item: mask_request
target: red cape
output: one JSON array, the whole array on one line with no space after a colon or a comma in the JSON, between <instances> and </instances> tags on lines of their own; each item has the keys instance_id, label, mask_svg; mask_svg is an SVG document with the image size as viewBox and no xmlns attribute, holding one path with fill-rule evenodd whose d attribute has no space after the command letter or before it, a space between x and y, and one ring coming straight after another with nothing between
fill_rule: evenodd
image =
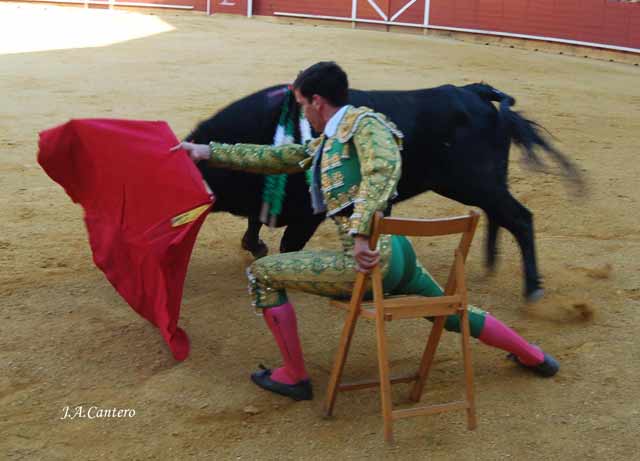
<instances>
[{"instance_id":1,"label":"red cape","mask_svg":"<svg viewBox=\"0 0 640 461\"><path fill-rule=\"evenodd\" d=\"M197 234L213 202L213 197L205 187L200 173L184 151L170 153L169 148L180 142L165 122L158 122L100 119L75 120L40 133L38 161L49 176L63 187L73 201L82 205L94 261L114 287L136 312L159 328L162 335L177 360L184 360L189 354L189 341L185 332L177 326L186 270Z\"/></svg>"}]
</instances>

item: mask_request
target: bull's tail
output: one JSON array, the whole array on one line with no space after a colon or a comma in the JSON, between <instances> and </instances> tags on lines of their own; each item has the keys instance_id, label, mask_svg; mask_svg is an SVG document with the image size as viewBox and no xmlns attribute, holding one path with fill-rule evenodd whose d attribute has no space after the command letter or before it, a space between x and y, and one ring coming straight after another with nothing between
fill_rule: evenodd
<instances>
[{"instance_id":1,"label":"bull's tail","mask_svg":"<svg viewBox=\"0 0 640 461\"><path fill-rule=\"evenodd\" d=\"M585 185L583 176L573 162L566 156L552 145L544 133L546 129L534 121L526 118L520 113L511 109L516 103L515 98L484 83L478 83L465 86L487 102L497 102L499 106L498 113L501 130L522 150L526 162L537 169L546 170L546 165L537 152L538 148L545 152L562 167L563 172L575 188L577 193L585 193Z\"/></svg>"}]
</instances>

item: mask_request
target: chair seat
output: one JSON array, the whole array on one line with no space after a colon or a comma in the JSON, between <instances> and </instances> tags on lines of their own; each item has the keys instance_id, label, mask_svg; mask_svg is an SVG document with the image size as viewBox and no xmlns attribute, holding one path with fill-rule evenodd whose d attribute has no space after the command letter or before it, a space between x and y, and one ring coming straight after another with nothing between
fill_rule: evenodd
<instances>
[{"instance_id":1,"label":"chair seat","mask_svg":"<svg viewBox=\"0 0 640 461\"><path fill-rule=\"evenodd\" d=\"M384 319L387 321L402 319L425 317L451 315L457 314L462 307L462 298L458 295L442 296L435 298L409 295L411 296L391 296L383 299L382 303L384 310ZM371 319L375 319L376 310L373 302L363 302L361 306L360 314L365 318ZM332 300L331 305L344 309L349 310L351 305L350 301Z\"/></svg>"}]
</instances>

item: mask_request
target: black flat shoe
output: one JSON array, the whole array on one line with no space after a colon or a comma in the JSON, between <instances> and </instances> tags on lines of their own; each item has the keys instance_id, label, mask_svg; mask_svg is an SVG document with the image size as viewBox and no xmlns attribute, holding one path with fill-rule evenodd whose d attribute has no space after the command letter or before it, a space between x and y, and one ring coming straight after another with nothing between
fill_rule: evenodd
<instances>
[{"instance_id":1,"label":"black flat shoe","mask_svg":"<svg viewBox=\"0 0 640 461\"><path fill-rule=\"evenodd\" d=\"M511 353L507 355L507 358L513 361L522 367L532 371L542 377L552 377L558 372L560 367L559 364L555 358L548 354L543 352L544 356L543 362L537 365L529 366L526 365L521 362L516 355Z\"/></svg>"},{"instance_id":2,"label":"black flat shoe","mask_svg":"<svg viewBox=\"0 0 640 461\"><path fill-rule=\"evenodd\" d=\"M251 374L251 379L255 384L264 389L274 393L289 397L297 401L308 400L312 400L313 394L311 383L309 379L304 380L292 385L278 382L271 379L272 370L270 369L262 368L262 369Z\"/></svg>"}]
</instances>

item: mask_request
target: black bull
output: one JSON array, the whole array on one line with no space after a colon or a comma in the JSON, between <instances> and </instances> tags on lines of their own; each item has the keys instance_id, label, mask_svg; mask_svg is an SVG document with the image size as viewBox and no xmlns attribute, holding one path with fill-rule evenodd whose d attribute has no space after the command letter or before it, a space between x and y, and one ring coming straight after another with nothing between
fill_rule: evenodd
<instances>
[{"instance_id":1,"label":"black bull","mask_svg":"<svg viewBox=\"0 0 640 461\"><path fill-rule=\"evenodd\" d=\"M462 203L483 209L488 219L486 247L488 268L493 268L496 263L498 230L503 227L513 234L521 250L525 277L525 296L532 301L543 295L536 259L532 213L510 194L507 181L510 142L521 147L528 162L538 166L544 165L534 150L539 147L562 165L565 175L578 185L582 185L580 175L570 161L547 142L536 124L509 108L516 102L513 98L485 84L472 84L461 87L446 85L434 88L410 91L368 91L350 90L350 103L356 106L365 105L386 115L396 123L405 136L402 154L403 167L395 204L429 190ZM264 89L237 101L198 125L186 139L198 143L210 142L272 144L285 93L283 85ZM263 175L210 167L202 162L199 169L218 199L213 209L247 217L250 224L241 244L257 257L267 253L267 248L259 238L261 224L259 218L262 202ZM282 239L280 252L301 250L325 217L312 214L308 189L303 174L289 175L283 209L276 226L287 226ZM299 113L299 108L291 98L291 111L296 117ZM296 130L296 141L301 134Z\"/></svg>"}]
</instances>

